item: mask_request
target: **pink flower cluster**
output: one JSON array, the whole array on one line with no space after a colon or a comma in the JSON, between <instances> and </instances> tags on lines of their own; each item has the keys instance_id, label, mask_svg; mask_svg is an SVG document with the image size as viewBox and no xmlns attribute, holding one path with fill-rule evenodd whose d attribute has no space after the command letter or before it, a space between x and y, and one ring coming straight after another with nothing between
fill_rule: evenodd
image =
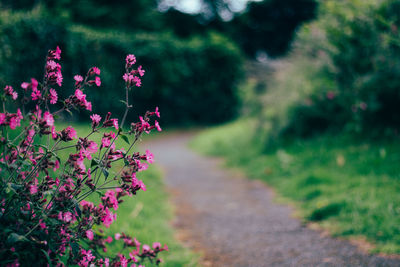
<instances>
[{"instance_id":1,"label":"pink flower cluster","mask_svg":"<svg viewBox=\"0 0 400 267\"><path fill-rule=\"evenodd\" d=\"M123 78L127 85L130 86L134 85L138 87L142 86L141 85L141 80L138 76L142 77L144 75L145 71L142 67L141 64L136 70L131 67L136 63L136 59L134 55L128 55L126 58L126 67L127 71L123 76Z\"/></svg>"},{"instance_id":2,"label":"pink flower cluster","mask_svg":"<svg viewBox=\"0 0 400 267\"><path fill-rule=\"evenodd\" d=\"M115 235L115 240L110 237L104 238L100 227L95 231L91 228L96 225L108 228L117 218L117 211L125 196L135 195L139 190L146 191L145 183L137 177L138 173L147 169L148 165L154 162L154 155L148 150L143 154L133 151L133 145L144 132L149 133L152 129L161 131L160 125L153 117L161 117L158 108L139 117L138 121L130 123L130 128L126 132L122 127L130 107L126 101L127 110L122 120L112 118L110 113L104 114L104 119L98 114L91 114L91 132L85 136L79 136L73 127L69 126L57 131L55 121L58 114L76 107L92 111L92 103L88 101L84 89L90 85L101 86L100 69L96 67L91 67L85 76L74 75L75 87L74 93L62 101L65 105L55 112L50 104L58 103L58 94L53 85L62 86L63 78L60 65L57 61L61 59L61 51L58 47L49 51L47 56L43 81L39 83L35 78L21 84L23 104L31 102L29 105L16 109L15 113L8 112L0 113L0 126L3 130L0 134L0 139L3 149L0 153L0 178L4 186L0 186L0 218L10 223L0 230L0 240L9 240L9 232L25 238L11 247L10 242L0 242L0 251L13 251L5 256L5 260L17 266L31 264L23 261L29 257L17 257L26 253L45 256L37 265L46 265L49 258L54 266L64 266L60 258L68 258L68 264L76 264L80 266L126 266L130 264L143 263L146 258L159 264L158 253L167 250L167 246L161 247L161 243L154 243L152 248L123 233ZM135 71L132 67L136 62L135 55L127 55L126 60L126 72L123 78L126 83L126 94L132 86L141 86L141 78L145 72L140 65ZM112 242L123 242L125 248L130 248L129 253L119 254L109 258L102 256L101 251L107 252L107 245ZM5 105L11 101L11 108L18 104L18 93L8 84L4 89L3 97ZM8 139L7 131L21 125L21 120L25 120L24 127L14 139ZM98 206L84 199L95 192L102 194ZM58 156L58 152L73 149L65 162ZM122 137L130 146L126 149L116 146L116 141ZM119 171L111 171L118 161L125 163ZM111 128L112 131L104 132L104 128ZM82 246L82 239L88 246ZM32 251L25 251L27 246ZM110 181L114 181L111 187Z\"/></svg>"}]
</instances>

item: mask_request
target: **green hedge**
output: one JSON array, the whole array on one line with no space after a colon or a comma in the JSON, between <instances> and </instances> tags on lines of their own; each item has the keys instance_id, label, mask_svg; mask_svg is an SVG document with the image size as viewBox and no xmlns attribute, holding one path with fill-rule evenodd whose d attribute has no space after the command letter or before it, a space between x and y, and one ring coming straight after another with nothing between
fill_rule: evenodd
<instances>
[{"instance_id":1,"label":"green hedge","mask_svg":"<svg viewBox=\"0 0 400 267\"><path fill-rule=\"evenodd\" d=\"M109 110L113 112L122 113L124 105L118 100L123 98L123 85L124 59L127 53L133 53L147 72L143 78L142 87L132 92L134 108L132 116L159 105L162 113L162 123L170 125L193 123L214 123L228 120L236 114L238 103L236 86L242 75L240 52L230 40L216 33L211 33L205 37L182 40L169 33L134 33L112 30L94 30L84 26L59 24L39 13L31 12L16 13L2 12L0 19L0 81L3 85L12 81L15 86L32 77L41 77L46 50L59 45L63 51L62 58L64 80L67 90L59 93L65 96L73 91L73 75L86 73L87 69L94 65L101 69L102 87L91 89L88 98L94 105L94 112L101 114ZM84 112L81 117L89 117Z\"/></svg>"}]
</instances>

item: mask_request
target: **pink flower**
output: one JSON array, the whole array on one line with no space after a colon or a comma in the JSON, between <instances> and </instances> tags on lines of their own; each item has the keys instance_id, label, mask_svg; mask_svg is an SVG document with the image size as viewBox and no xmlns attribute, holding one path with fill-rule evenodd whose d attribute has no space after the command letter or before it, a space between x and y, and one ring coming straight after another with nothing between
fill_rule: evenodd
<instances>
[{"instance_id":1,"label":"pink flower","mask_svg":"<svg viewBox=\"0 0 400 267\"><path fill-rule=\"evenodd\" d=\"M21 84L21 88L24 88L22 89L27 90L30 84L26 82L24 82Z\"/></svg>"},{"instance_id":2,"label":"pink flower","mask_svg":"<svg viewBox=\"0 0 400 267\"><path fill-rule=\"evenodd\" d=\"M108 138L102 138L102 147L109 147L111 143L110 139Z\"/></svg>"},{"instance_id":3,"label":"pink flower","mask_svg":"<svg viewBox=\"0 0 400 267\"><path fill-rule=\"evenodd\" d=\"M360 109L365 111L366 110L368 106L365 102L361 102L360 105Z\"/></svg>"},{"instance_id":4,"label":"pink flower","mask_svg":"<svg viewBox=\"0 0 400 267\"><path fill-rule=\"evenodd\" d=\"M161 243L157 242L154 242L152 246L154 250L155 249L160 249L161 247Z\"/></svg>"},{"instance_id":5,"label":"pink flower","mask_svg":"<svg viewBox=\"0 0 400 267\"><path fill-rule=\"evenodd\" d=\"M11 117L10 120L9 125L11 129L15 129L18 125L19 126L18 122L16 117Z\"/></svg>"},{"instance_id":6,"label":"pink flower","mask_svg":"<svg viewBox=\"0 0 400 267\"><path fill-rule=\"evenodd\" d=\"M93 67L92 70L94 73L94 74L99 75L100 75L100 69L97 67Z\"/></svg>"},{"instance_id":7,"label":"pink flower","mask_svg":"<svg viewBox=\"0 0 400 267\"><path fill-rule=\"evenodd\" d=\"M137 70L140 76L143 76L145 72L145 70L141 68L143 67L140 65Z\"/></svg>"},{"instance_id":8,"label":"pink flower","mask_svg":"<svg viewBox=\"0 0 400 267\"><path fill-rule=\"evenodd\" d=\"M13 101L14 99L15 101L18 97L18 93L14 91L12 94Z\"/></svg>"},{"instance_id":9,"label":"pink flower","mask_svg":"<svg viewBox=\"0 0 400 267\"><path fill-rule=\"evenodd\" d=\"M63 79L61 71L60 71L56 73L56 82L61 88L63 80Z\"/></svg>"},{"instance_id":10,"label":"pink flower","mask_svg":"<svg viewBox=\"0 0 400 267\"><path fill-rule=\"evenodd\" d=\"M152 153L148 150L147 149L145 155L147 162L152 163L154 162L154 157Z\"/></svg>"},{"instance_id":11,"label":"pink flower","mask_svg":"<svg viewBox=\"0 0 400 267\"><path fill-rule=\"evenodd\" d=\"M105 240L106 243L111 243L113 240L111 236L108 236Z\"/></svg>"},{"instance_id":12,"label":"pink flower","mask_svg":"<svg viewBox=\"0 0 400 267\"><path fill-rule=\"evenodd\" d=\"M37 185L30 185L29 187L29 191L31 195L36 194L38 190L38 189Z\"/></svg>"},{"instance_id":13,"label":"pink flower","mask_svg":"<svg viewBox=\"0 0 400 267\"><path fill-rule=\"evenodd\" d=\"M35 78L31 78L31 82L32 90L36 90L38 86L38 82Z\"/></svg>"},{"instance_id":14,"label":"pink flower","mask_svg":"<svg viewBox=\"0 0 400 267\"><path fill-rule=\"evenodd\" d=\"M75 74L74 79L76 82L76 84L78 84L83 81L83 77L80 75L76 75Z\"/></svg>"},{"instance_id":15,"label":"pink flower","mask_svg":"<svg viewBox=\"0 0 400 267\"><path fill-rule=\"evenodd\" d=\"M124 255L120 254L119 253L120 266L123 267L127 267L128 265L128 261Z\"/></svg>"},{"instance_id":16,"label":"pink flower","mask_svg":"<svg viewBox=\"0 0 400 267\"><path fill-rule=\"evenodd\" d=\"M83 199L80 203L83 209L86 210L84 209L90 210L94 209L94 204L91 202L84 200Z\"/></svg>"},{"instance_id":17,"label":"pink flower","mask_svg":"<svg viewBox=\"0 0 400 267\"><path fill-rule=\"evenodd\" d=\"M59 169L60 165L59 161L57 159L55 162L54 169L52 170L57 171L55 170Z\"/></svg>"},{"instance_id":18,"label":"pink flower","mask_svg":"<svg viewBox=\"0 0 400 267\"><path fill-rule=\"evenodd\" d=\"M86 111L87 110L92 111L92 103L87 101L85 104Z\"/></svg>"},{"instance_id":19,"label":"pink flower","mask_svg":"<svg viewBox=\"0 0 400 267\"><path fill-rule=\"evenodd\" d=\"M335 98L335 93L331 91L329 91L326 93L326 97L331 100Z\"/></svg>"},{"instance_id":20,"label":"pink flower","mask_svg":"<svg viewBox=\"0 0 400 267\"><path fill-rule=\"evenodd\" d=\"M112 207L115 210L119 209L118 208L118 201L113 190L108 190L105 194L105 196L101 198L104 205L110 208Z\"/></svg>"},{"instance_id":21,"label":"pink flower","mask_svg":"<svg viewBox=\"0 0 400 267\"><path fill-rule=\"evenodd\" d=\"M58 215L58 219L62 221L67 222L67 223L72 221L73 217L71 212L66 212L64 213L60 211Z\"/></svg>"},{"instance_id":22,"label":"pink flower","mask_svg":"<svg viewBox=\"0 0 400 267\"><path fill-rule=\"evenodd\" d=\"M101 86L101 81L100 77L96 76L98 77L95 77L95 82L96 86L99 86L97 87Z\"/></svg>"},{"instance_id":23,"label":"pink flower","mask_svg":"<svg viewBox=\"0 0 400 267\"><path fill-rule=\"evenodd\" d=\"M54 55L55 59L60 60L61 58L60 54L61 56L61 48L60 50L59 46L56 47L55 56Z\"/></svg>"},{"instance_id":24,"label":"pink flower","mask_svg":"<svg viewBox=\"0 0 400 267\"><path fill-rule=\"evenodd\" d=\"M126 59L126 63L129 67L136 63L136 57L132 54L128 54L130 55L127 55Z\"/></svg>"},{"instance_id":25,"label":"pink flower","mask_svg":"<svg viewBox=\"0 0 400 267\"><path fill-rule=\"evenodd\" d=\"M83 93L80 89L76 89L75 92L75 96L78 100L83 101L87 102L86 101L86 95L84 94Z\"/></svg>"},{"instance_id":26,"label":"pink flower","mask_svg":"<svg viewBox=\"0 0 400 267\"><path fill-rule=\"evenodd\" d=\"M92 128L96 128L100 123L101 119L101 116L97 114L92 114L90 117L92 121Z\"/></svg>"},{"instance_id":27,"label":"pink flower","mask_svg":"<svg viewBox=\"0 0 400 267\"><path fill-rule=\"evenodd\" d=\"M56 131L54 126L52 126L51 129L51 134L53 139L56 140L58 137L58 135Z\"/></svg>"},{"instance_id":28,"label":"pink flower","mask_svg":"<svg viewBox=\"0 0 400 267\"><path fill-rule=\"evenodd\" d=\"M133 75L126 73L123 75L123 79L126 80L124 81L128 83L129 82L133 79Z\"/></svg>"},{"instance_id":29,"label":"pink flower","mask_svg":"<svg viewBox=\"0 0 400 267\"><path fill-rule=\"evenodd\" d=\"M158 131L161 132L162 130L157 120L155 120L155 126Z\"/></svg>"},{"instance_id":30,"label":"pink flower","mask_svg":"<svg viewBox=\"0 0 400 267\"><path fill-rule=\"evenodd\" d=\"M159 109L160 108L156 107L155 112L154 112L157 117L160 118L160 114Z\"/></svg>"},{"instance_id":31,"label":"pink flower","mask_svg":"<svg viewBox=\"0 0 400 267\"><path fill-rule=\"evenodd\" d=\"M54 119L52 115L53 114L50 114L47 110L43 115L43 119L46 123L47 128L48 127L50 127L54 126Z\"/></svg>"},{"instance_id":32,"label":"pink flower","mask_svg":"<svg viewBox=\"0 0 400 267\"><path fill-rule=\"evenodd\" d=\"M136 86L139 87L141 86L141 81L139 77L135 76L136 77L133 77L132 81L136 83Z\"/></svg>"},{"instance_id":33,"label":"pink flower","mask_svg":"<svg viewBox=\"0 0 400 267\"><path fill-rule=\"evenodd\" d=\"M110 228L109 227L112 223L112 222L116 220L116 214L113 214L112 211L111 213L107 207L106 207L104 211L105 213L103 217L102 216L101 220L105 226L106 228Z\"/></svg>"},{"instance_id":34,"label":"pink flower","mask_svg":"<svg viewBox=\"0 0 400 267\"><path fill-rule=\"evenodd\" d=\"M58 96L56 90L55 90L51 88L49 91L50 104L56 104L58 99Z\"/></svg>"},{"instance_id":35,"label":"pink flower","mask_svg":"<svg viewBox=\"0 0 400 267\"><path fill-rule=\"evenodd\" d=\"M6 114L4 113L0 113L0 125L4 125L6 121Z\"/></svg>"},{"instance_id":36,"label":"pink flower","mask_svg":"<svg viewBox=\"0 0 400 267\"><path fill-rule=\"evenodd\" d=\"M70 141L76 138L77 138L77 134L74 128L70 126L67 127L67 128L61 131L62 139L62 140L66 141Z\"/></svg>"},{"instance_id":37,"label":"pink flower","mask_svg":"<svg viewBox=\"0 0 400 267\"><path fill-rule=\"evenodd\" d=\"M46 229L47 227L45 223L41 221L43 220L41 218L40 221L39 227L42 229Z\"/></svg>"},{"instance_id":38,"label":"pink flower","mask_svg":"<svg viewBox=\"0 0 400 267\"><path fill-rule=\"evenodd\" d=\"M144 253L150 251L150 246L145 244L142 246L142 252Z\"/></svg>"},{"instance_id":39,"label":"pink flower","mask_svg":"<svg viewBox=\"0 0 400 267\"><path fill-rule=\"evenodd\" d=\"M115 240L119 240L121 238L121 234L120 233L116 233L115 236Z\"/></svg>"},{"instance_id":40,"label":"pink flower","mask_svg":"<svg viewBox=\"0 0 400 267\"><path fill-rule=\"evenodd\" d=\"M113 122L112 123L116 130L118 130L119 127L118 123L118 119L109 119Z\"/></svg>"},{"instance_id":41,"label":"pink flower","mask_svg":"<svg viewBox=\"0 0 400 267\"><path fill-rule=\"evenodd\" d=\"M37 100L41 98L41 92L39 90L35 89L34 88L31 94L32 100Z\"/></svg>"},{"instance_id":42,"label":"pink flower","mask_svg":"<svg viewBox=\"0 0 400 267\"><path fill-rule=\"evenodd\" d=\"M89 240L93 240L94 236L93 231L89 230L88 230L84 233L86 233L86 236Z\"/></svg>"}]
</instances>

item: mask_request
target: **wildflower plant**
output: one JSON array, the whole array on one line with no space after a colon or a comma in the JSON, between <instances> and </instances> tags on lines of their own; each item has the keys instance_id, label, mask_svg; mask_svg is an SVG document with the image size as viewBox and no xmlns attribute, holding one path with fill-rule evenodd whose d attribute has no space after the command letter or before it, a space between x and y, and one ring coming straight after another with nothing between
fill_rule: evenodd
<instances>
[{"instance_id":1,"label":"wildflower plant","mask_svg":"<svg viewBox=\"0 0 400 267\"><path fill-rule=\"evenodd\" d=\"M61 66L58 62L61 58L61 51L59 47L48 52L42 83L33 78L28 82L21 83L20 94L9 85L5 86L4 93L0 95L3 105L3 111L0 115L0 255L0 265L13 266L26 265L49 266L59 266L74 264L81 266L122 266L142 264L146 261L159 264L158 253L168 248L156 242L151 246L142 244L135 238L122 233L117 233L113 236L106 236L102 227L109 227L116 219L116 212L124 197L134 196L139 190L146 190L145 184L135 174L146 169L148 163L153 163L153 156L149 150L142 154L133 150L141 135L155 129L162 131L155 117L161 117L157 107L154 112L147 112L125 128L128 112L131 107L129 100L129 93L133 87L141 86L140 77L144 75L142 65L135 69L136 58L133 54L126 57L124 80L126 93L124 103L126 109L121 120L112 117L110 112L103 117L97 114L91 114L91 132L86 136L79 137L73 127L69 126L59 131L55 127L55 121L62 112L70 112L74 109L92 110L92 104L88 100L85 92L88 87L101 85L100 68L91 67L85 76L75 75L75 92L61 102L55 88L61 87L63 82ZM113 242L121 242L123 249L116 255L110 255L106 249ZM127 149L116 147L116 141L119 137L127 143ZM60 154L68 149L75 149L64 161ZM97 201L89 202L97 197ZM117 171L113 167L119 167Z\"/></svg>"}]
</instances>

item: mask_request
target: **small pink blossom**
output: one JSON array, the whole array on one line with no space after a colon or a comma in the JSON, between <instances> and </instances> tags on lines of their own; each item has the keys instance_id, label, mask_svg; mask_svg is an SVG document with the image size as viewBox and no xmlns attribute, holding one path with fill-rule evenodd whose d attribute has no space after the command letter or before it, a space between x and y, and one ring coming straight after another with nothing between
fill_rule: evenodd
<instances>
[{"instance_id":1,"label":"small pink blossom","mask_svg":"<svg viewBox=\"0 0 400 267\"><path fill-rule=\"evenodd\" d=\"M147 162L152 163L154 162L154 157L152 153L148 150L147 149L145 155Z\"/></svg>"},{"instance_id":2,"label":"small pink blossom","mask_svg":"<svg viewBox=\"0 0 400 267\"><path fill-rule=\"evenodd\" d=\"M45 122L47 127L51 127L54 126L54 119L52 115L52 114L47 111L46 112L45 111L43 115L43 119Z\"/></svg>"},{"instance_id":3,"label":"small pink blossom","mask_svg":"<svg viewBox=\"0 0 400 267\"><path fill-rule=\"evenodd\" d=\"M39 90L35 89L34 89L31 94L32 100L37 100L41 98L41 92Z\"/></svg>"},{"instance_id":4,"label":"small pink blossom","mask_svg":"<svg viewBox=\"0 0 400 267\"><path fill-rule=\"evenodd\" d=\"M142 86L141 85L141 81L139 77L135 76L135 78L134 76L132 80L136 85L138 87Z\"/></svg>"},{"instance_id":5,"label":"small pink blossom","mask_svg":"<svg viewBox=\"0 0 400 267\"><path fill-rule=\"evenodd\" d=\"M144 253L150 251L150 246L145 244L142 246L142 252Z\"/></svg>"},{"instance_id":6,"label":"small pink blossom","mask_svg":"<svg viewBox=\"0 0 400 267\"><path fill-rule=\"evenodd\" d=\"M119 126L118 123L118 119L111 119L113 125L116 130L118 130Z\"/></svg>"},{"instance_id":7,"label":"small pink blossom","mask_svg":"<svg viewBox=\"0 0 400 267\"><path fill-rule=\"evenodd\" d=\"M60 57L61 53L61 48L60 50L59 46L56 47L55 55L55 59L60 60L61 59L61 55Z\"/></svg>"},{"instance_id":8,"label":"small pink blossom","mask_svg":"<svg viewBox=\"0 0 400 267\"><path fill-rule=\"evenodd\" d=\"M76 82L76 84L78 84L83 81L83 77L80 75L76 75L75 74L74 79Z\"/></svg>"},{"instance_id":9,"label":"small pink blossom","mask_svg":"<svg viewBox=\"0 0 400 267\"><path fill-rule=\"evenodd\" d=\"M161 132L162 130L157 120L155 120L155 126L158 131Z\"/></svg>"},{"instance_id":10,"label":"small pink blossom","mask_svg":"<svg viewBox=\"0 0 400 267\"><path fill-rule=\"evenodd\" d=\"M38 86L38 82L35 78L31 78L31 82L32 90L36 90Z\"/></svg>"},{"instance_id":11,"label":"small pink blossom","mask_svg":"<svg viewBox=\"0 0 400 267\"><path fill-rule=\"evenodd\" d=\"M160 114L159 109L157 106L155 109L155 112L154 112L157 117L160 118Z\"/></svg>"},{"instance_id":12,"label":"small pink blossom","mask_svg":"<svg viewBox=\"0 0 400 267\"><path fill-rule=\"evenodd\" d=\"M92 128L94 129L99 126L101 120L101 116L97 114L92 114L90 117L92 121Z\"/></svg>"},{"instance_id":13,"label":"small pink blossom","mask_svg":"<svg viewBox=\"0 0 400 267\"><path fill-rule=\"evenodd\" d=\"M101 86L101 81L100 77L96 76L98 77L95 77L95 82L96 86L99 86L97 87Z\"/></svg>"},{"instance_id":14,"label":"small pink blossom","mask_svg":"<svg viewBox=\"0 0 400 267\"><path fill-rule=\"evenodd\" d=\"M30 84L26 82L24 82L21 84L21 88L24 88L22 89L27 90Z\"/></svg>"},{"instance_id":15,"label":"small pink blossom","mask_svg":"<svg viewBox=\"0 0 400 267\"><path fill-rule=\"evenodd\" d=\"M58 96L56 90L55 90L51 88L49 91L50 104L56 104L58 99Z\"/></svg>"},{"instance_id":16,"label":"small pink blossom","mask_svg":"<svg viewBox=\"0 0 400 267\"><path fill-rule=\"evenodd\" d=\"M114 214L111 212L110 212L108 208L105 208L105 213L103 217L102 216L101 220L106 228L109 228L112 223L116 220L116 214Z\"/></svg>"},{"instance_id":17,"label":"small pink blossom","mask_svg":"<svg viewBox=\"0 0 400 267\"><path fill-rule=\"evenodd\" d=\"M158 242L154 242L152 246L154 250L155 249L161 249L161 243Z\"/></svg>"},{"instance_id":18,"label":"small pink blossom","mask_svg":"<svg viewBox=\"0 0 400 267\"><path fill-rule=\"evenodd\" d=\"M93 231L92 230L88 230L84 233L86 233L86 237L90 240L93 240L94 236Z\"/></svg>"},{"instance_id":19,"label":"small pink blossom","mask_svg":"<svg viewBox=\"0 0 400 267\"><path fill-rule=\"evenodd\" d=\"M111 190L108 190L105 194L105 196L101 198L103 202L104 205L110 208L112 207L115 210L119 209L118 208L118 201L115 195L115 191Z\"/></svg>"},{"instance_id":20,"label":"small pink blossom","mask_svg":"<svg viewBox=\"0 0 400 267\"><path fill-rule=\"evenodd\" d=\"M136 57L132 54L128 54L130 55L127 55L126 59L126 63L129 67L135 64L136 62Z\"/></svg>"},{"instance_id":21,"label":"small pink blossom","mask_svg":"<svg viewBox=\"0 0 400 267\"><path fill-rule=\"evenodd\" d=\"M29 191L31 195L36 194L38 192L38 188L37 185L30 185L29 187Z\"/></svg>"},{"instance_id":22,"label":"small pink blossom","mask_svg":"<svg viewBox=\"0 0 400 267\"><path fill-rule=\"evenodd\" d=\"M93 67L92 70L94 73L94 74L99 75L100 75L100 69L97 67Z\"/></svg>"},{"instance_id":23,"label":"small pink blossom","mask_svg":"<svg viewBox=\"0 0 400 267\"><path fill-rule=\"evenodd\" d=\"M141 65L140 65L137 70L140 76L142 77L144 75L145 71L144 68L143 70Z\"/></svg>"},{"instance_id":24,"label":"small pink blossom","mask_svg":"<svg viewBox=\"0 0 400 267\"><path fill-rule=\"evenodd\" d=\"M114 240L119 240L121 238L121 234L120 233L116 233L114 238L116 239Z\"/></svg>"},{"instance_id":25,"label":"small pink blossom","mask_svg":"<svg viewBox=\"0 0 400 267\"><path fill-rule=\"evenodd\" d=\"M56 82L61 88L63 80L63 79L61 71L60 71L56 73Z\"/></svg>"}]
</instances>

